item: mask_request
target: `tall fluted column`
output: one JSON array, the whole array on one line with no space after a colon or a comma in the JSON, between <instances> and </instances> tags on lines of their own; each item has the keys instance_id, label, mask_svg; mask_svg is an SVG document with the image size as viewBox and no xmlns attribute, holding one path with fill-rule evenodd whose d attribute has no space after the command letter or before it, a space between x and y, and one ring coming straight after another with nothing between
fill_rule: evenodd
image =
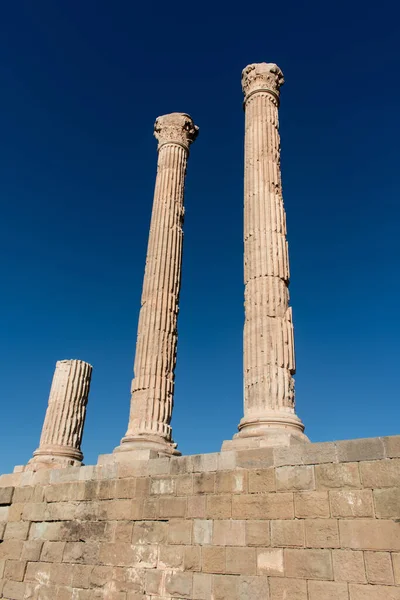
<instances>
[{"instance_id":1,"label":"tall fluted column","mask_svg":"<svg viewBox=\"0 0 400 600\"><path fill-rule=\"evenodd\" d=\"M278 113L280 88L284 81L282 72L277 65L263 63L247 65L242 74L242 86L244 94L245 124L244 217L244 270L245 292L244 357L244 415L239 425L239 433L234 437L243 445L245 437L250 445L289 445L293 439L307 441L302 423L295 413L294 384L295 363L292 312L289 302L289 272L288 245L286 239L286 217L283 203L280 164L280 139L278 129Z\"/></svg>"},{"instance_id":2,"label":"tall fluted column","mask_svg":"<svg viewBox=\"0 0 400 600\"><path fill-rule=\"evenodd\" d=\"M174 376L177 346L177 325L179 296L181 280L181 268L183 233L182 228L184 213L184 185L189 146L197 136L198 128L187 114L173 113L157 118L153 132L158 142L158 162L151 222L138 328L133 380L131 390L131 406L128 430L116 451L145 450L154 450L160 454L169 455L181 454L176 450L177 444L173 442L170 423L172 415L174 391Z\"/></svg>"},{"instance_id":3,"label":"tall fluted column","mask_svg":"<svg viewBox=\"0 0 400 600\"><path fill-rule=\"evenodd\" d=\"M52 384L40 441L39 447L34 453L26 468L30 470L53 467L57 468L65 466L79 466L84 458L81 449L81 445L92 372L92 366L82 360L64 360L57 362Z\"/></svg>"}]
</instances>

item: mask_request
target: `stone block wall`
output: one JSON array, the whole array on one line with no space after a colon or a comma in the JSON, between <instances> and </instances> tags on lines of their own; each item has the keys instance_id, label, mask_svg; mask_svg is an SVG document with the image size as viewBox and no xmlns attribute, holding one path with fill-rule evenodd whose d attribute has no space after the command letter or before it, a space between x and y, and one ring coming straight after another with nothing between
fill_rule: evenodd
<instances>
[{"instance_id":1,"label":"stone block wall","mask_svg":"<svg viewBox=\"0 0 400 600\"><path fill-rule=\"evenodd\" d=\"M151 600L400 600L400 436L317 444L302 444L288 448L269 448L96 466L78 467L32 473L17 473L0 476L0 597L12 600Z\"/></svg>"}]
</instances>

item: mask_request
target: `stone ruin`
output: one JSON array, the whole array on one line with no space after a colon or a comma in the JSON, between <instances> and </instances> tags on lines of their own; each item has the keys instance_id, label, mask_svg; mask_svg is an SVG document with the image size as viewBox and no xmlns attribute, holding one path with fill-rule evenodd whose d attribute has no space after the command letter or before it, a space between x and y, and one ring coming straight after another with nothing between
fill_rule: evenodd
<instances>
[{"instance_id":1,"label":"stone ruin","mask_svg":"<svg viewBox=\"0 0 400 600\"><path fill-rule=\"evenodd\" d=\"M278 111L283 74L277 65L263 63L247 65L242 74L245 116L244 229L245 322L244 329L244 414L232 439L224 441L220 453L181 457L172 436L171 421L174 397L174 376L177 351L177 324L183 236L184 186L189 149L199 132L189 114L174 113L157 118L154 131L158 142L158 165L138 328L129 422L126 434L111 455L101 455L96 466L82 466L81 441L93 367L78 359L57 362L39 446L25 466L16 467L14 473L0 476L0 597L10 600L190 600L400 600L400 436L311 444L304 433L304 426L295 411L294 390L295 359L292 312L289 302L289 262L281 179Z\"/></svg>"}]
</instances>

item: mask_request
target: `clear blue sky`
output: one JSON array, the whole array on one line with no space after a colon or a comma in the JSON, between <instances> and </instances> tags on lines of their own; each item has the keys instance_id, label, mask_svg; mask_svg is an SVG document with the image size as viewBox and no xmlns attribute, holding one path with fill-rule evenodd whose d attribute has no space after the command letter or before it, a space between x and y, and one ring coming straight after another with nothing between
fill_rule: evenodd
<instances>
[{"instance_id":1,"label":"clear blue sky","mask_svg":"<svg viewBox=\"0 0 400 600\"><path fill-rule=\"evenodd\" d=\"M312 441L399 434L399 259L399 80L398 10L393 2L255 2L246 5L223 2L174 3L92 0L64 2L19 0L2 4L0 30L0 185L2 209L0 223L2 293L0 299L1 472L10 472L15 464L26 463L38 443L56 359L80 358L94 365L83 447L86 464L95 464L98 454L111 452L126 431L136 332L157 157L152 128L156 116L174 111L189 112L200 127L200 136L192 147L187 178L184 258L173 432L183 454L218 451L223 440L232 437L242 413L243 274L242 270L243 126L241 70L248 62L277 62L285 76L280 113L284 194L288 223L297 364L297 409Z\"/></svg>"}]
</instances>

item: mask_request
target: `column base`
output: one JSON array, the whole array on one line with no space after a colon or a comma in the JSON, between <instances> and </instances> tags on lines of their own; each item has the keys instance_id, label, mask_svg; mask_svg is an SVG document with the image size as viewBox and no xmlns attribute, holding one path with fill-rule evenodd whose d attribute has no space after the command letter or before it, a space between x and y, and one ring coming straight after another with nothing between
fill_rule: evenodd
<instances>
[{"instance_id":1,"label":"column base","mask_svg":"<svg viewBox=\"0 0 400 600\"><path fill-rule=\"evenodd\" d=\"M161 437L143 434L145 435L128 435L123 438L120 445L114 449L113 453L116 454L129 452L134 460L136 455L136 459L143 460L150 458L177 456L181 456L181 452L177 450L177 443L170 441L168 441Z\"/></svg>"},{"instance_id":2,"label":"column base","mask_svg":"<svg viewBox=\"0 0 400 600\"><path fill-rule=\"evenodd\" d=\"M26 471L36 471L42 469L56 469L74 466L82 466L83 455L81 451L71 447L65 446L58 446L47 446L42 448L38 448L33 454L33 458L30 459L24 469Z\"/></svg>"},{"instance_id":3,"label":"column base","mask_svg":"<svg viewBox=\"0 0 400 600\"><path fill-rule=\"evenodd\" d=\"M221 450L250 449L264 447L290 446L295 444L306 443L310 441L304 433L304 426L300 419L294 413L276 412L271 413L258 416L247 417L242 419L238 426L239 432L233 436L233 440L227 440L223 442Z\"/></svg>"}]
</instances>

